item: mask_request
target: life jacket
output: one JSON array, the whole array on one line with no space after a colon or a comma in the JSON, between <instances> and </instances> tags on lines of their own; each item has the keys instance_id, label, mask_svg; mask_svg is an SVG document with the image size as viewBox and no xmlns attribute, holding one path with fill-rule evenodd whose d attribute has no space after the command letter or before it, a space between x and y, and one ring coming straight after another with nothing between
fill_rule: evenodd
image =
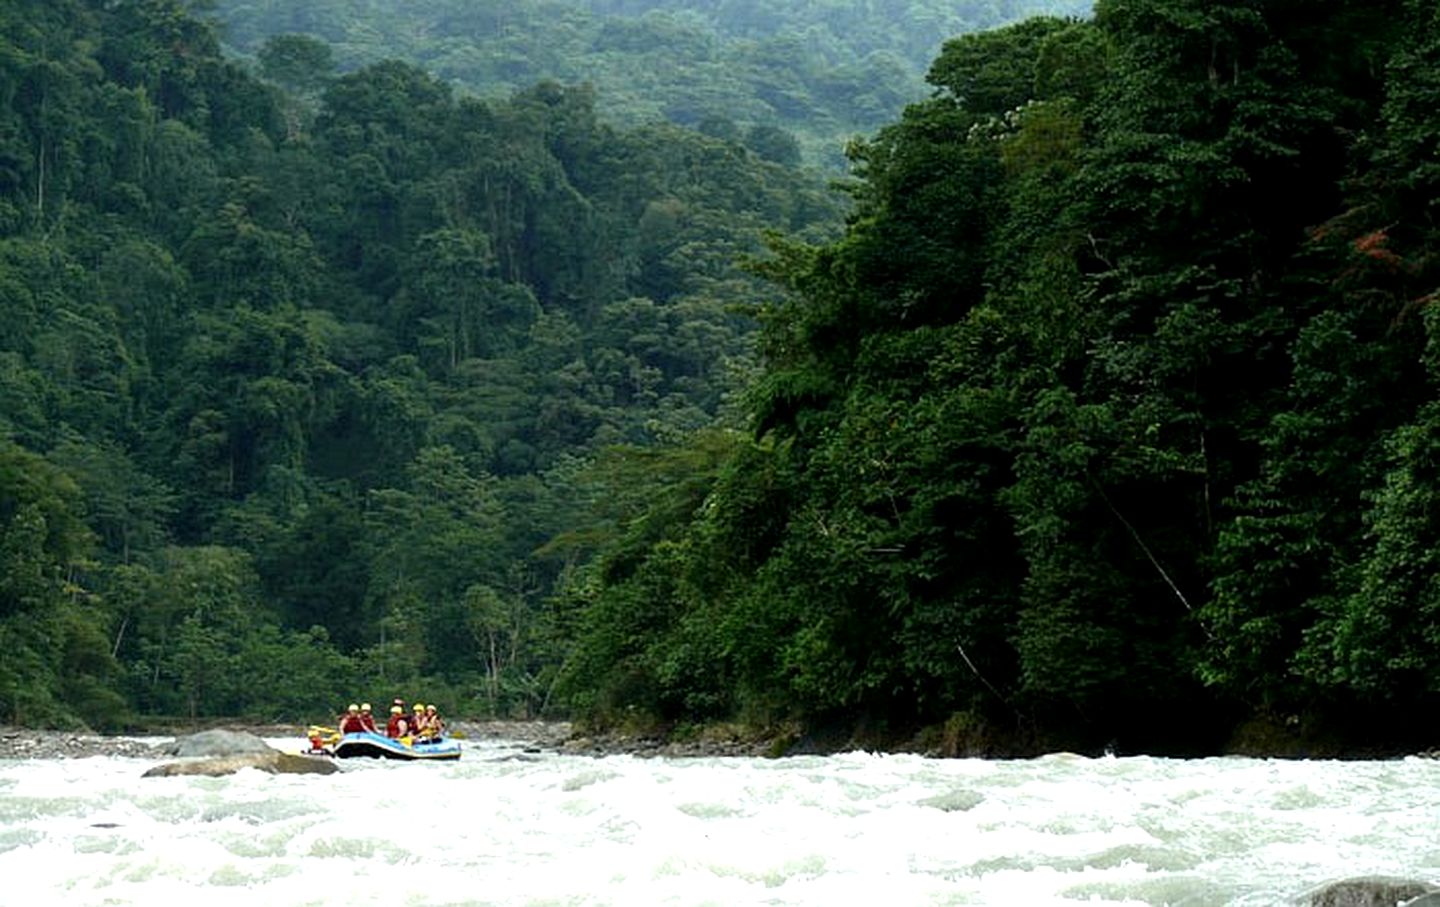
<instances>
[{"instance_id":1,"label":"life jacket","mask_svg":"<svg viewBox=\"0 0 1440 907\"><path fill-rule=\"evenodd\" d=\"M367 730L364 722L360 715L356 714L347 714L340 724L339 730L341 734L355 733Z\"/></svg>"},{"instance_id":2,"label":"life jacket","mask_svg":"<svg viewBox=\"0 0 1440 907\"><path fill-rule=\"evenodd\" d=\"M387 722L386 735L391 738L397 738L401 736L400 724L404 721L403 716L397 715L392 715Z\"/></svg>"}]
</instances>

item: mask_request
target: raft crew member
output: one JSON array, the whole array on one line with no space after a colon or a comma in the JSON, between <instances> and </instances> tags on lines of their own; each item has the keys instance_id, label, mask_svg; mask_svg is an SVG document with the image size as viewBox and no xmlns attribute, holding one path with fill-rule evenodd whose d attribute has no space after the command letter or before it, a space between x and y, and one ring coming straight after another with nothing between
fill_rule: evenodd
<instances>
[{"instance_id":1,"label":"raft crew member","mask_svg":"<svg viewBox=\"0 0 1440 907\"><path fill-rule=\"evenodd\" d=\"M424 739L428 739L433 738L434 734L432 727L431 714L426 706L417 706L414 731L417 737Z\"/></svg>"},{"instance_id":2,"label":"raft crew member","mask_svg":"<svg viewBox=\"0 0 1440 907\"><path fill-rule=\"evenodd\" d=\"M345 734L361 732L366 730L364 722L360 714L358 705L352 703L347 708L346 714L341 717L338 726L339 734Z\"/></svg>"},{"instance_id":3,"label":"raft crew member","mask_svg":"<svg viewBox=\"0 0 1440 907\"><path fill-rule=\"evenodd\" d=\"M414 735L419 735L424 727L425 709L424 705L417 701L414 705L414 712L410 720L410 733Z\"/></svg>"},{"instance_id":4,"label":"raft crew member","mask_svg":"<svg viewBox=\"0 0 1440 907\"><path fill-rule=\"evenodd\" d=\"M429 703L426 707L426 731L428 736L435 740L439 740L443 736L444 726L444 722L438 714L436 706Z\"/></svg>"},{"instance_id":5,"label":"raft crew member","mask_svg":"<svg viewBox=\"0 0 1440 907\"><path fill-rule=\"evenodd\" d=\"M360 716L365 730L371 733L379 733L377 728L370 703L366 702L361 704L360 709Z\"/></svg>"},{"instance_id":6,"label":"raft crew member","mask_svg":"<svg viewBox=\"0 0 1440 907\"><path fill-rule=\"evenodd\" d=\"M400 705L392 705L390 710L391 714L387 724L386 735L391 738L399 738L405 735L409 730L407 721L404 714L403 709Z\"/></svg>"}]
</instances>

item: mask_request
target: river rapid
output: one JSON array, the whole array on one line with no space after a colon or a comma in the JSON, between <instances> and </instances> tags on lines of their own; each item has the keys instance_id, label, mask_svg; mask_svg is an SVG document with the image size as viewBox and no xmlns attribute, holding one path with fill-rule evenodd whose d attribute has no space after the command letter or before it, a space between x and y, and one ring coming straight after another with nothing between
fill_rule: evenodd
<instances>
[{"instance_id":1,"label":"river rapid","mask_svg":"<svg viewBox=\"0 0 1440 907\"><path fill-rule=\"evenodd\" d=\"M674 759L537 754L501 741L472 742L459 762L427 764L348 760L335 775L273 776L249 770L227 777L140 778L158 760L108 757L0 761L0 903L32 905L264 905L589 905L1278 905L1322 882L1370 873L1440 881L1440 761L1425 759L1365 762L1048 757L1030 760L937 760L905 755L843 754L829 757Z\"/></svg>"}]
</instances>

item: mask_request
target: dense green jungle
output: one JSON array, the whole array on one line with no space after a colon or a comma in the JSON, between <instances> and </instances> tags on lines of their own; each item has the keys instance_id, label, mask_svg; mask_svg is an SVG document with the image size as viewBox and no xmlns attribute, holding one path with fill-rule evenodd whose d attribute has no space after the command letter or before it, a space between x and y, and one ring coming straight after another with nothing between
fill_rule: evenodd
<instances>
[{"instance_id":1,"label":"dense green jungle","mask_svg":"<svg viewBox=\"0 0 1440 907\"><path fill-rule=\"evenodd\" d=\"M568 0L306 0L217 0L225 43L241 55L257 57L270 37L304 35L327 43L341 72L397 56L481 97L503 98L545 80L595 87L597 111L609 122L634 127L661 119L742 143L767 159L793 163L801 159L832 169L845 167L844 146L856 134L869 134L896 117L904 105L929 94L923 77L946 37L1002 26L1031 15L1088 16L1092 0Z\"/></svg>"},{"instance_id":2,"label":"dense green jungle","mask_svg":"<svg viewBox=\"0 0 1440 907\"><path fill-rule=\"evenodd\" d=\"M969 755L1098 748L1183 754L1230 750L1359 753L1436 744L1427 720L1440 704L1440 93L1440 3L1425 1L1099 0L1087 19L1046 16L953 37L931 52L920 96L864 66L903 72L925 43L904 21L989 23L1013 7L955 12L930 3L838 4L669 3L429 4L425 19L392 2L287 4L169 0L13 0L0 8L0 721L115 730L163 719L318 720L352 699L421 698L458 717L566 716L602 727L688 733L712 724L766 731L800 745L838 740ZM767 54L776 83L806 102L789 109L754 86ZM846 139L844 171L817 149L876 117L880 124ZM699 45L683 78L649 90L683 48ZM485 27L505 41L468 43Z\"/></svg>"}]
</instances>

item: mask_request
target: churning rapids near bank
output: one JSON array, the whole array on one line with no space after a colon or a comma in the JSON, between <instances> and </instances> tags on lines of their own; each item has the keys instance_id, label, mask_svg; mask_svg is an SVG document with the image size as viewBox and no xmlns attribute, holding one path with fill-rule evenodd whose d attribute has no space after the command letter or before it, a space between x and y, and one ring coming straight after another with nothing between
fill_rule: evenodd
<instances>
[{"instance_id":1,"label":"churning rapids near bank","mask_svg":"<svg viewBox=\"0 0 1440 907\"><path fill-rule=\"evenodd\" d=\"M668 760L524 753L517 745L473 743L459 762L430 764L353 761L331 776L273 776L249 770L227 777L140 778L152 761L106 757L0 762L0 872L7 881L2 903L42 905L347 905L598 905L1073 904L1276 905L1323 881L1373 874L1440 880L1440 762L1426 759L1356 762L1050 757L1019 761L935 760L859 753L827 757Z\"/></svg>"}]
</instances>

